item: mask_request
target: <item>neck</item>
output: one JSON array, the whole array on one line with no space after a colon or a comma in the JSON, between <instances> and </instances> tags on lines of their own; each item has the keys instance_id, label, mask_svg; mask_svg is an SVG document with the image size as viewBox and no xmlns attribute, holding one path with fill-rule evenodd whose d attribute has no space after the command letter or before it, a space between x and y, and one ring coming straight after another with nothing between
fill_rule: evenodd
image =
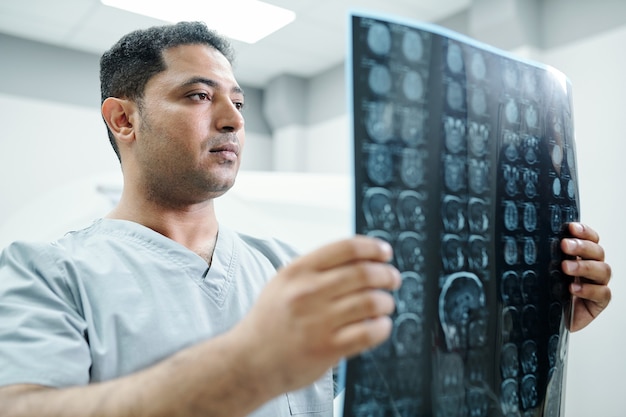
<instances>
[{"instance_id":1,"label":"neck","mask_svg":"<svg viewBox=\"0 0 626 417\"><path fill-rule=\"evenodd\" d=\"M129 198L123 194L119 204L105 217L113 219L129 220L145 226L183 245L203 258L210 264L218 233L218 224L212 199L204 202L184 207L166 207L147 201L139 201Z\"/></svg>"}]
</instances>

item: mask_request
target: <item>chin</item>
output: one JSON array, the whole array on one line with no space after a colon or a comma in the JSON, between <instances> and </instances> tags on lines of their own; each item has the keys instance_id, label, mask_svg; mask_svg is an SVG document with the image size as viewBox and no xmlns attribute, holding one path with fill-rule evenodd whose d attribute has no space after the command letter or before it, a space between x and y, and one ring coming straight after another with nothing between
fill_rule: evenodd
<instances>
[{"instance_id":1,"label":"chin","mask_svg":"<svg viewBox=\"0 0 626 417\"><path fill-rule=\"evenodd\" d=\"M227 178L217 179L213 178L208 184L209 186L207 189L210 193L222 195L232 188L235 182L235 178L234 176L231 178Z\"/></svg>"}]
</instances>

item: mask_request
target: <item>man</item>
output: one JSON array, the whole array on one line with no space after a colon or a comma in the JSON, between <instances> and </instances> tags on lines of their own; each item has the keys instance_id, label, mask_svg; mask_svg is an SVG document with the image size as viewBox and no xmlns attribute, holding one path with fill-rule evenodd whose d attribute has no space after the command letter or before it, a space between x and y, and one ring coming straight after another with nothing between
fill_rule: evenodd
<instances>
[{"instance_id":1,"label":"man","mask_svg":"<svg viewBox=\"0 0 626 417\"><path fill-rule=\"evenodd\" d=\"M245 136L243 114L244 96L233 75L228 44L200 24L184 23L130 33L104 54L101 61L102 113L124 174L124 188L120 202L112 212L86 229L72 233L51 244L12 244L0 257L0 412L0 416L229 416L331 416L333 388L329 369L340 360L382 343L390 335L393 299L387 292L400 286L399 272L388 263L392 249L384 242L359 236L328 245L294 260L294 253L280 242L247 237L219 225L212 201L233 186L240 163ZM580 259L563 262L565 273L588 278L584 283L571 288L578 299L574 329L582 328L606 307L610 299L610 272L595 231L579 224L571 224L572 239L562 240L564 252Z\"/></svg>"}]
</instances>

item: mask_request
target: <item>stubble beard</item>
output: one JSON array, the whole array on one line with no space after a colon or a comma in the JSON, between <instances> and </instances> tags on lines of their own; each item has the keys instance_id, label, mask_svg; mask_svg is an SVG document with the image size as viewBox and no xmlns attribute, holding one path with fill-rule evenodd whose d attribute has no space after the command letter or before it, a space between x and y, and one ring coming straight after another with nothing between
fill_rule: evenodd
<instances>
[{"instance_id":1,"label":"stubble beard","mask_svg":"<svg viewBox=\"0 0 626 417\"><path fill-rule=\"evenodd\" d=\"M225 194L234 184L236 176L236 167L230 167L234 172L227 178L217 175L213 171L215 167L200 168L181 170L174 170L170 167L165 168L156 164L149 169L154 173L147 176L146 181L148 200L163 206L174 207L184 207L203 203Z\"/></svg>"},{"instance_id":2,"label":"stubble beard","mask_svg":"<svg viewBox=\"0 0 626 417\"><path fill-rule=\"evenodd\" d=\"M234 184L239 168L241 147L237 162L229 161L216 162L211 160L210 150L227 142L235 142L240 143L235 133L221 133L212 138L205 140L202 146L202 160L195 166L190 165L188 155L180 153L172 154L165 144L178 143L167 131L155 128L148 110L140 102L139 109L141 120L141 133L144 137L153 139L149 151L140 162L144 168L144 176L143 181L146 188L148 200L164 206L179 207L202 203L225 194ZM161 138L159 143L155 144L154 138Z\"/></svg>"}]
</instances>

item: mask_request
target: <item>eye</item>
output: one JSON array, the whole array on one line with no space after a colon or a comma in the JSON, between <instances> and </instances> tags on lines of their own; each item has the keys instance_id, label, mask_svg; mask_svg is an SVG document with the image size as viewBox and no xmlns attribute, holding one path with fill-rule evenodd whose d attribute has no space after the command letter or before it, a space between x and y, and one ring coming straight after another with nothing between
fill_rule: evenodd
<instances>
[{"instance_id":1,"label":"eye","mask_svg":"<svg viewBox=\"0 0 626 417\"><path fill-rule=\"evenodd\" d=\"M238 109L236 110L242 111L244 107L244 103L242 102L233 102L234 106Z\"/></svg>"},{"instance_id":2,"label":"eye","mask_svg":"<svg viewBox=\"0 0 626 417\"><path fill-rule=\"evenodd\" d=\"M211 99L210 95L206 93L202 92L197 92L199 93L194 93L189 95L188 97L194 101L210 101Z\"/></svg>"}]
</instances>

